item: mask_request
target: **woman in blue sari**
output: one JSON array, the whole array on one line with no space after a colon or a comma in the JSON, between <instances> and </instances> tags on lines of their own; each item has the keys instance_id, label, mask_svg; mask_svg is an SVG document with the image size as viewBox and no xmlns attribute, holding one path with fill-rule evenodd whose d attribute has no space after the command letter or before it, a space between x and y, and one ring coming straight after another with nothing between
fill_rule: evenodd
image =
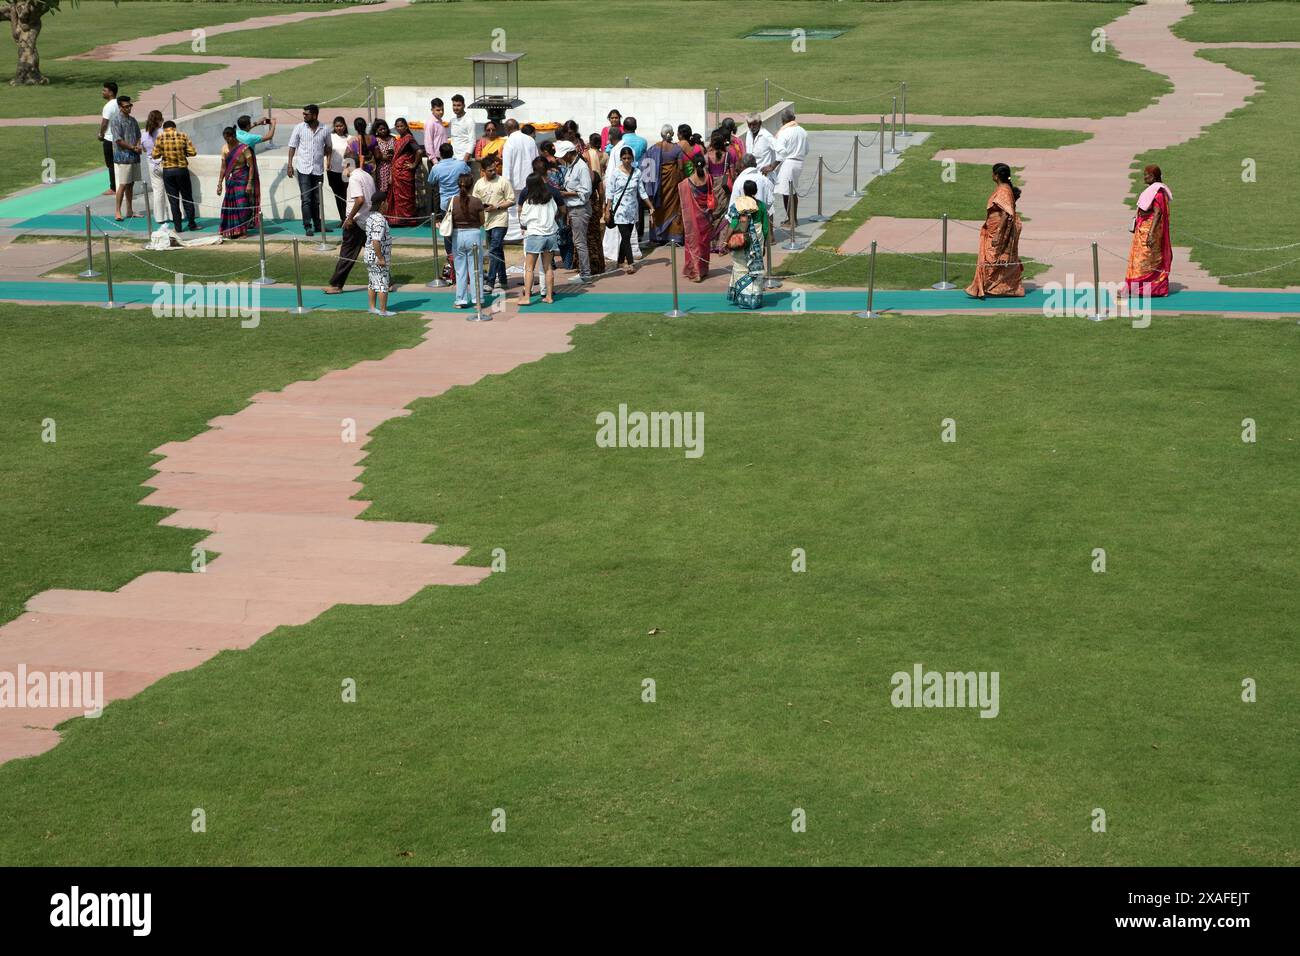
<instances>
[{"instance_id":1,"label":"woman in blue sari","mask_svg":"<svg viewBox=\"0 0 1300 956\"><path fill-rule=\"evenodd\" d=\"M770 230L769 216L765 205L757 199L757 183L752 180L743 183L744 195L738 197L727 212L732 235L727 244L731 251L733 263L731 279L728 289L728 299L742 309L757 309L763 306L763 289L765 280L764 253Z\"/></svg>"}]
</instances>

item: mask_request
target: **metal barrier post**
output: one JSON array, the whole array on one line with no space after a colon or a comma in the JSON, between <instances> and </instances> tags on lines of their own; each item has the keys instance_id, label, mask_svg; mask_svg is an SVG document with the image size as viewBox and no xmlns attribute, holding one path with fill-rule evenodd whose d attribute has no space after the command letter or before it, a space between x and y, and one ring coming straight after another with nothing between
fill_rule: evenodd
<instances>
[{"instance_id":1,"label":"metal barrier post","mask_svg":"<svg viewBox=\"0 0 1300 956\"><path fill-rule=\"evenodd\" d=\"M764 282L764 290L770 290L782 287L782 282L773 275L772 256L772 236L768 235L766 245L766 278Z\"/></svg>"},{"instance_id":2,"label":"metal barrier post","mask_svg":"<svg viewBox=\"0 0 1300 956\"><path fill-rule=\"evenodd\" d=\"M109 309L123 308L123 304L115 302L113 285L109 235L103 237L104 246L105 274L106 282L107 300L104 308Z\"/></svg>"},{"instance_id":3,"label":"metal barrier post","mask_svg":"<svg viewBox=\"0 0 1300 956\"><path fill-rule=\"evenodd\" d=\"M259 207L258 223L259 253L260 276L252 281L254 285L267 285L274 284L275 280L267 276L266 269L265 224L265 210Z\"/></svg>"},{"instance_id":4,"label":"metal barrier post","mask_svg":"<svg viewBox=\"0 0 1300 956\"><path fill-rule=\"evenodd\" d=\"M295 277L296 299L297 303L296 307L289 310L290 314L297 315L307 314L310 310L303 305L301 274L300 263L299 241L296 237L292 240L293 244L294 270Z\"/></svg>"},{"instance_id":5,"label":"metal barrier post","mask_svg":"<svg viewBox=\"0 0 1300 956\"><path fill-rule=\"evenodd\" d=\"M885 148L884 144L885 124L884 116L882 114L880 118L878 138L879 144L878 175L884 175L887 171L885 167Z\"/></svg>"},{"instance_id":6,"label":"metal barrier post","mask_svg":"<svg viewBox=\"0 0 1300 956\"><path fill-rule=\"evenodd\" d=\"M859 147L860 143L857 134L854 135L852 150L852 188L844 195L849 198L859 198L862 194L859 188Z\"/></svg>"},{"instance_id":7,"label":"metal barrier post","mask_svg":"<svg viewBox=\"0 0 1300 956\"><path fill-rule=\"evenodd\" d=\"M945 291L955 289L955 285L948 281L948 213L943 213L942 218L942 233L941 280L930 288L940 291Z\"/></svg>"},{"instance_id":8,"label":"metal barrier post","mask_svg":"<svg viewBox=\"0 0 1300 956\"><path fill-rule=\"evenodd\" d=\"M474 288L476 317L477 321L491 321L491 316L484 316L482 309L482 276L483 252L486 240L484 227L480 226L478 237L479 241L473 259L475 270L475 277Z\"/></svg>"},{"instance_id":9,"label":"metal barrier post","mask_svg":"<svg viewBox=\"0 0 1300 956\"><path fill-rule=\"evenodd\" d=\"M171 102L172 118L174 121L177 117L177 97L174 91L171 95Z\"/></svg>"},{"instance_id":10,"label":"metal barrier post","mask_svg":"<svg viewBox=\"0 0 1300 956\"><path fill-rule=\"evenodd\" d=\"M440 241L441 237L435 222L432 212L430 218L431 234L434 256L434 278L426 284L426 288L433 289L446 287L450 284L441 278L442 270L439 263L440 253ZM449 211L444 215L450 215Z\"/></svg>"},{"instance_id":11,"label":"metal barrier post","mask_svg":"<svg viewBox=\"0 0 1300 956\"><path fill-rule=\"evenodd\" d=\"M149 167L149 161L146 157L141 163L145 178L143 185L144 200L146 212L146 223L147 227L146 236L146 243L151 236L154 230L153 218L151 204L152 183L151 182L151 171Z\"/></svg>"},{"instance_id":12,"label":"metal barrier post","mask_svg":"<svg viewBox=\"0 0 1300 956\"><path fill-rule=\"evenodd\" d=\"M890 129L890 145L888 151L888 155L899 155L899 151L896 144L896 135L898 115L898 97L894 95Z\"/></svg>"},{"instance_id":13,"label":"metal barrier post","mask_svg":"<svg viewBox=\"0 0 1300 956\"><path fill-rule=\"evenodd\" d=\"M874 239L871 244L867 298L867 307L865 312L854 313L856 317L870 319L879 317L880 313L873 311L874 280L877 248L877 243Z\"/></svg>"},{"instance_id":14,"label":"metal barrier post","mask_svg":"<svg viewBox=\"0 0 1300 956\"><path fill-rule=\"evenodd\" d=\"M907 107L906 103L907 87L906 81L901 84L902 104L902 129L900 134L902 138L906 139L909 135L907 131Z\"/></svg>"},{"instance_id":15,"label":"metal barrier post","mask_svg":"<svg viewBox=\"0 0 1300 956\"><path fill-rule=\"evenodd\" d=\"M715 87L715 116L714 127L717 128L721 124L720 105L720 88Z\"/></svg>"},{"instance_id":16,"label":"metal barrier post","mask_svg":"<svg viewBox=\"0 0 1300 956\"><path fill-rule=\"evenodd\" d=\"M98 277L102 274L93 269L93 258L92 235L91 214L89 206L85 206L86 257L86 269L77 275L81 278L93 278Z\"/></svg>"},{"instance_id":17,"label":"metal barrier post","mask_svg":"<svg viewBox=\"0 0 1300 956\"><path fill-rule=\"evenodd\" d=\"M630 76L625 76L625 88L630 88Z\"/></svg>"},{"instance_id":18,"label":"metal barrier post","mask_svg":"<svg viewBox=\"0 0 1300 956\"><path fill-rule=\"evenodd\" d=\"M1102 291L1100 286L1098 248L1098 243L1094 240L1091 245L1093 264L1093 311L1086 317L1091 321L1102 321L1107 317L1101 302Z\"/></svg>"},{"instance_id":19,"label":"metal barrier post","mask_svg":"<svg viewBox=\"0 0 1300 956\"><path fill-rule=\"evenodd\" d=\"M236 101L242 98L241 91L241 82L240 78L236 78L235 83L235 97Z\"/></svg>"},{"instance_id":20,"label":"metal barrier post","mask_svg":"<svg viewBox=\"0 0 1300 956\"><path fill-rule=\"evenodd\" d=\"M807 217L807 221L812 222L822 222L827 221L828 217L823 213L823 189L824 167L824 159L819 155L817 170L817 206L815 215Z\"/></svg>"},{"instance_id":21,"label":"metal barrier post","mask_svg":"<svg viewBox=\"0 0 1300 956\"><path fill-rule=\"evenodd\" d=\"M332 248L328 241L327 208L325 198L326 186L329 178L325 178L317 188L317 195L320 220L320 242L314 247L317 252L330 252Z\"/></svg>"},{"instance_id":22,"label":"metal barrier post","mask_svg":"<svg viewBox=\"0 0 1300 956\"><path fill-rule=\"evenodd\" d=\"M764 111L770 108L769 79L765 77L764 82Z\"/></svg>"},{"instance_id":23,"label":"metal barrier post","mask_svg":"<svg viewBox=\"0 0 1300 956\"><path fill-rule=\"evenodd\" d=\"M672 288L673 304L671 311L664 313L664 316L668 318L682 318L688 314L679 309L678 277L677 272L677 245L674 243L670 243L671 257Z\"/></svg>"}]
</instances>

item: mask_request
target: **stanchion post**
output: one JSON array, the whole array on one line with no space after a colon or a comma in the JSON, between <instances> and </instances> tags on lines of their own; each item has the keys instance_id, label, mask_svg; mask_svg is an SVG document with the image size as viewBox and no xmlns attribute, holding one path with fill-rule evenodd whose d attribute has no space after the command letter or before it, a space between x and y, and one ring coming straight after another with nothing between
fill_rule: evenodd
<instances>
[{"instance_id":1,"label":"stanchion post","mask_svg":"<svg viewBox=\"0 0 1300 956\"><path fill-rule=\"evenodd\" d=\"M485 228L480 225L478 237L479 241L476 247L473 259L475 271L474 292L476 317L478 321L490 320L490 316L485 318L482 309L482 259L485 242Z\"/></svg>"},{"instance_id":2,"label":"stanchion post","mask_svg":"<svg viewBox=\"0 0 1300 956\"><path fill-rule=\"evenodd\" d=\"M673 303L672 310L663 314L668 318L683 318L687 314L679 308L677 253L677 244L670 243L671 257L670 267L672 280L672 293Z\"/></svg>"},{"instance_id":3,"label":"stanchion post","mask_svg":"<svg viewBox=\"0 0 1300 956\"><path fill-rule=\"evenodd\" d=\"M905 140L908 136L907 127L907 107L906 103L907 89L907 82L901 82L901 92L902 100L901 104L902 114L902 124L901 135Z\"/></svg>"},{"instance_id":4,"label":"stanchion post","mask_svg":"<svg viewBox=\"0 0 1300 956\"><path fill-rule=\"evenodd\" d=\"M948 278L948 215L946 211L942 216L942 242L941 265L941 280L930 288L940 291L947 291L957 288Z\"/></svg>"},{"instance_id":5,"label":"stanchion post","mask_svg":"<svg viewBox=\"0 0 1300 956\"><path fill-rule=\"evenodd\" d=\"M817 169L817 203L816 214L806 218L808 222L822 222L828 220L823 211L823 190L824 168L824 158L819 155Z\"/></svg>"},{"instance_id":6,"label":"stanchion post","mask_svg":"<svg viewBox=\"0 0 1300 956\"><path fill-rule=\"evenodd\" d=\"M241 87L241 79L237 77L235 81L235 100L237 101L242 98Z\"/></svg>"},{"instance_id":7,"label":"stanchion post","mask_svg":"<svg viewBox=\"0 0 1300 956\"><path fill-rule=\"evenodd\" d=\"M95 278L102 274L93 269L93 260L92 228L90 207L85 205L86 260L86 269L77 275L81 278Z\"/></svg>"},{"instance_id":8,"label":"stanchion post","mask_svg":"<svg viewBox=\"0 0 1300 956\"><path fill-rule=\"evenodd\" d=\"M319 204L320 226L320 242L314 247L317 252L330 252L332 248L328 241L327 210L325 199L325 186L328 181L327 177L317 188L317 199Z\"/></svg>"},{"instance_id":9,"label":"stanchion post","mask_svg":"<svg viewBox=\"0 0 1300 956\"><path fill-rule=\"evenodd\" d=\"M292 241L293 245L294 271L297 306L289 310L290 314L297 315L307 314L310 310L304 306L303 301L300 262L299 240L295 237Z\"/></svg>"},{"instance_id":10,"label":"stanchion post","mask_svg":"<svg viewBox=\"0 0 1300 956\"><path fill-rule=\"evenodd\" d=\"M105 305L105 309L114 309L124 307L121 303L115 302L112 274L110 246L110 239L108 235L103 236L104 250L105 274L106 281L107 301Z\"/></svg>"},{"instance_id":11,"label":"stanchion post","mask_svg":"<svg viewBox=\"0 0 1300 956\"><path fill-rule=\"evenodd\" d=\"M266 219L265 210L259 207L258 226L259 250L259 263L260 273L259 277L253 280L253 284L260 285L267 285L274 284L275 280L267 276L266 267L265 224Z\"/></svg>"},{"instance_id":12,"label":"stanchion post","mask_svg":"<svg viewBox=\"0 0 1300 956\"><path fill-rule=\"evenodd\" d=\"M175 120L178 114L177 107L177 97L174 91L171 95L171 105L172 119Z\"/></svg>"},{"instance_id":13,"label":"stanchion post","mask_svg":"<svg viewBox=\"0 0 1300 956\"><path fill-rule=\"evenodd\" d=\"M625 88L630 88L630 76L625 76Z\"/></svg>"},{"instance_id":14,"label":"stanchion post","mask_svg":"<svg viewBox=\"0 0 1300 956\"><path fill-rule=\"evenodd\" d=\"M862 194L859 189L859 148L860 142L858 137L855 133L853 140L852 149L852 185L851 190L844 195L849 198L859 198Z\"/></svg>"},{"instance_id":15,"label":"stanchion post","mask_svg":"<svg viewBox=\"0 0 1300 956\"><path fill-rule=\"evenodd\" d=\"M883 175L886 173L885 162L885 148L884 144L885 124L885 120L882 114L880 118L878 137L879 144L878 175Z\"/></svg>"},{"instance_id":16,"label":"stanchion post","mask_svg":"<svg viewBox=\"0 0 1300 956\"><path fill-rule=\"evenodd\" d=\"M765 111L770 108L769 79L765 77L764 80L764 109Z\"/></svg>"},{"instance_id":17,"label":"stanchion post","mask_svg":"<svg viewBox=\"0 0 1300 956\"><path fill-rule=\"evenodd\" d=\"M867 295L867 306L866 311L854 313L856 317L870 319L879 317L879 313L873 311L874 282L877 247L877 242L873 239L870 250L869 273Z\"/></svg>"},{"instance_id":18,"label":"stanchion post","mask_svg":"<svg viewBox=\"0 0 1300 956\"><path fill-rule=\"evenodd\" d=\"M888 155L899 155L896 142L896 136L898 116L898 97L894 95L891 118L890 131L890 145L888 151Z\"/></svg>"},{"instance_id":19,"label":"stanchion post","mask_svg":"<svg viewBox=\"0 0 1300 956\"><path fill-rule=\"evenodd\" d=\"M1093 311L1086 317L1091 321L1101 321L1107 318L1101 300L1102 291L1100 286L1099 267L1098 242L1092 241L1091 246L1093 265Z\"/></svg>"},{"instance_id":20,"label":"stanchion post","mask_svg":"<svg viewBox=\"0 0 1300 956\"><path fill-rule=\"evenodd\" d=\"M715 117L714 128L716 129L721 124L720 97L720 88L715 87Z\"/></svg>"},{"instance_id":21,"label":"stanchion post","mask_svg":"<svg viewBox=\"0 0 1300 956\"><path fill-rule=\"evenodd\" d=\"M449 283L442 279L440 263L440 235L432 212L430 218L431 235L434 257L434 276L432 280L426 283L426 288L434 289L446 287Z\"/></svg>"},{"instance_id":22,"label":"stanchion post","mask_svg":"<svg viewBox=\"0 0 1300 956\"><path fill-rule=\"evenodd\" d=\"M144 201L146 210L146 244L154 231L154 224L151 203L151 192L152 194L149 165L149 161L146 157L141 164L144 169L145 182L143 184Z\"/></svg>"},{"instance_id":23,"label":"stanchion post","mask_svg":"<svg viewBox=\"0 0 1300 956\"><path fill-rule=\"evenodd\" d=\"M768 235L766 245L766 277L764 283L764 290L770 290L780 288L783 283L773 275L772 254L772 236Z\"/></svg>"}]
</instances>

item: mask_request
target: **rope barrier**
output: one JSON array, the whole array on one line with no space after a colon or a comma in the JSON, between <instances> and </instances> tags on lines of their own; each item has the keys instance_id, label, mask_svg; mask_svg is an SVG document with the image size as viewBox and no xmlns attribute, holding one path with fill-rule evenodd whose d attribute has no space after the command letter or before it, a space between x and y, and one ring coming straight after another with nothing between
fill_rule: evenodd
<instances>
[{"instance_id":1,"label":"rope barrier","mask_svg":"<svg viewBox=\"0 0 1300 956\"><path fill-rule=\"evenodd\" d=\"M858 103L873 102L886 95L901 88L901 82L894 85L876 94L865 97L845 99L835 99L816 97L799 94L794 91L772 82L769 84L774 88L802 100L831 103Z\"/></svg>"},{"instance_id":2,"label":"rope barrier","mask_svg":"<svg viewBox=\"0 0 1300 956\"><path fill-rule=\"evenodd\" d=\"M1254 252L1264 252L1285 250L1300 247L1300 242L1291 243L1284 245L1265 247L1244 247L1224 245L1207 240L1197 236L1189 236L1193 241L1205 244L1215 248L1233 251Z\"/></svg>"}]
</instances>

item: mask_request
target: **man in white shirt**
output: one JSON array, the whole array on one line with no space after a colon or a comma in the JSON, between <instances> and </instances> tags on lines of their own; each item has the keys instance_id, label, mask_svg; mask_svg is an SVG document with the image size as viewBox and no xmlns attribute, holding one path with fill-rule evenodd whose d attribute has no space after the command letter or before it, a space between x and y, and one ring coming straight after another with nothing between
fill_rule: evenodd
<instances>
[{"instance_id":1,"label":"man in white shirt","mask_svg":"<svg viewBox=\"0 0 1300 956\"><path fill-rule=\"evenodd\" d=\"M371 211L371 201L376 189L373 177L363 169L356 168L352 158L348 157L344 162L342 175L347 183L346 200L348 212L342 223L342 237L338 262L328 285L323 291L327 294L337 294L342 292L351 269L362 252L366 233L362 224Z\"/></svg>"},{"instance_id":2,"label":"man in white shirt","mask_svg":"<svg viewBox=\"0 0 1300 956\"><path fill-rule=\"evenodd\" d=\"M792 237L797 226L798 183L807 149L807 133L798 123L792 109L786 109L781 116L783 124L776 137L776 157L779 164L776 174L774 192L783 197L787 215L787 224Z\"/></svg>"},{"instance_id":3,"label":"man in white shirt","mask_svg":"<svg viewBox=\"0 0 1300 956\"><path fill-rule=\"evenodd\" d=\"M113 150L114 146L113 138L109 127L113 119L119 113L118 98L118 86L116 82L106 81L102 88L102 96L105 102L101 112L101 122L98 133L98 138L101 142L105 165L108 170L109 188L104 195L116 195L116 185Z\"/></svg>"},{"instance_id":4,"label":"man in white shirt","mask_svg":"<svg viewBox=\"0 0 1300 956\"><path fill-rule=\"evenodd\" d=\"M503 174L509 181L516 194L521 194L532 171L532 164L539 154L538 147L532 136L533 128L530 124L526 128L528 132L521 130L516 119L506 119L505 126L508 135L501 152L503 164ZM509 224L506 240L513 241L520 237L517 212L517 208L512 206L509 212Z\"/></svg>"},{"instance_id":5,"label":"man in white shirt","mask_svg":"<svg viewBox=\"0 0 1300 956\"><path fill-rule=\"evenodd\" d=\"M741 171L737 177L731 193L730 201L733 206L738 198L744 195L744 183L751 180L756 182L758 191L757 198L766 205L770 213L773 203L773 186L770 180L758 170L756 158L752 154L746 153L742 156L741 165Z\"/></svg>"},{"instance_id":6,"label":"man in white shirt","mask_svg":"<svg viewBox=\"0 0 1300 956\"><path fill-rule=\"evenodd\" d=\"M776 168L776 141L772 134L762 126L761 118L758 113L751 113L746 117L747 131L743 139L744 152L754 155L757 169L764 175L769 175Z\"/></svg>"},{"instance_id":7,"label":"man in white shirt","mask_svg":"<svg viewBox=\"0 0 1300 956\"><path fill-rule=\"evenodd\" d=\"M475 142L475 121L465 112L465 101L463 95L457 94L451 99L453 115L449 125L449 139L453 146L455 157L468 163L472 161Z\"/></svg>"},{"instance_id":8,"label":"man in white shirt","mask_svg":"<svg viewBox=\"0 0 1300 956\"><path fill-rule=\"evenodd\" d=\"M331 152L330 131L318 122L319 107L312 103L302 109L303 120L294 129L288 142L287 177L297 180L301 205L302 222L306 236L312 236L315 228L323 231L322 214L323 183L326 163Z\"/></svg>"},{"instance_id":9,"label":"man in white shirt","mask_svg":"<svg viewBox=\"0 0 1300 956\"><path fill-rule=\"evenodd\" d=\"M590 202L592 183L590 167L572 142L561 140L556 143L555 153L557 158L566 167L563 192L573 244L576 251L580 281L587 282L591 280L590 254L588 244L588 227L591 213Z\"/></svg>"}]
</instances>

